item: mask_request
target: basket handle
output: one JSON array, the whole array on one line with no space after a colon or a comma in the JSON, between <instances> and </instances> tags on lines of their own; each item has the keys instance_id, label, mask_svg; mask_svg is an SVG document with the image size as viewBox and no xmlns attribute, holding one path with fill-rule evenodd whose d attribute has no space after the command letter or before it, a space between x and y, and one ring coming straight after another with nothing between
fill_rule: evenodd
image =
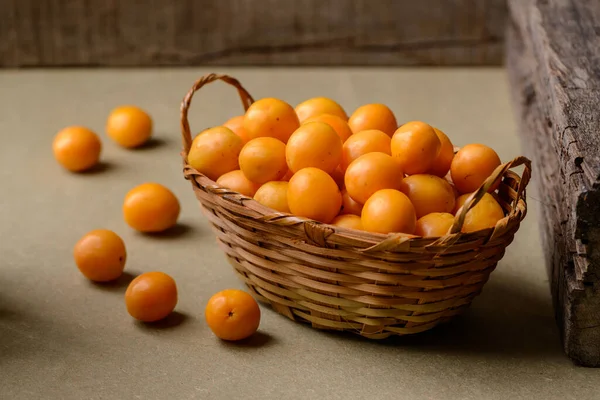
<instances>
[{"instance_id":1,"label":"basket handle","mask_svg":"<svg viewBox=\"0 0 600 400\"><path fill-rule=\"evenodd\" d=\"M217 80L221 80L235 87L237 90L243 105L245 112L254 101L254 100L248 92L241 84L238 80L228 75L211 73L203 76L194 83L192 87L185 96L181 104L180 111L180 122L183 146L186 156L189 151L192 143L192 138L188 118L188 112L194 93L204 86Z\"/></svg>"},{"instance_id":2,"label":"basket handle","mask_svg":"<svg viewBox=\"0 0 600 400\"><path fill-rule=\"evenodd\" d=\"M484 195L495 183L499 179L503 176L505 172L512 168L524 165L524 169L517 190L517 194L513 203L513 208L524 196L526 187L529 182L531 175L531 162L528 158L521 156L515 158L511 161L498 166L494 171L483 183L479 188L467 201L461 208L459 213L457 213L450 231L450 234L454 234L461 231L467 213L482 199Z\"/></svg>"}]
</instances>

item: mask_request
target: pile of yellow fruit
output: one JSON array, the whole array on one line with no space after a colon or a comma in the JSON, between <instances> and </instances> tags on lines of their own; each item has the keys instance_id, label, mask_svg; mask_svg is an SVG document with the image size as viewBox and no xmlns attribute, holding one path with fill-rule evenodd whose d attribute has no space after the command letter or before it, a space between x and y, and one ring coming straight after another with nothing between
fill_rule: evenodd
<instances>
[{"instance_id":1,"label":"pile of yellow fruit","mask_svg":"<svg viewBox=\"0 0 600 400\"><path fill-rule=\"evenodd\" d=\"M468 198L502 162L494 150L482 144L467 144L455 153L451 139L439 129L421 121L411 121L398 126L394 113L384 104L366 104L356 109L349 117L343 108L331 98L317 97L302 102L294 108L284 101L274 98L263 98L253 103L244 114L230 119L221 126L206 129L194 138L188 156L189 165L221 186L249 197L274 210L346 228L382 233L396 232L428 237L440 237L448 233L455 216ZM505 215L493 194L497 183L466 216L462 231L471 232L492 227Z\"/></svg>"}]
</instances>

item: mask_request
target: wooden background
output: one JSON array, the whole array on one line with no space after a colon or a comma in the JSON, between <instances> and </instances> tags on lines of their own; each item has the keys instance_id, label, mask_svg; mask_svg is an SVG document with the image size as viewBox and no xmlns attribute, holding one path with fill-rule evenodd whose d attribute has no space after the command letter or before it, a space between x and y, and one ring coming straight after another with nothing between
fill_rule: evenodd
<instances>
[{"instance_id":1,"label":"wooden background","mask_svg":"<svg viewBox=\"0 0 600 400\"><path fill-rule=\"evenodd\" d=\"M507 11L506 0L166 0L0 0L0 67L101 66L274 65L500 65L503 59L503 41Z\"/></svg>"}]
</instances>

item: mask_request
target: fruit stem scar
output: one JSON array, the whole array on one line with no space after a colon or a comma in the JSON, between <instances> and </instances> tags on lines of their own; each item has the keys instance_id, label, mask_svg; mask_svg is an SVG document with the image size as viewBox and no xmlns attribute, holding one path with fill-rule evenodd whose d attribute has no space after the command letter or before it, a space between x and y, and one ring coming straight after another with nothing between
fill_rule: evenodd
<instances>
[{"instance_id":1,"label":"fruit stem scar","mask_svg":"<svg viewBox=\"0 0 600 400\"><path fill-rule=\"evenodd\" d=\"M228 315L229 317L233 317L234 314L233 311L229 311Z\"/></svg>"}]
</instances>

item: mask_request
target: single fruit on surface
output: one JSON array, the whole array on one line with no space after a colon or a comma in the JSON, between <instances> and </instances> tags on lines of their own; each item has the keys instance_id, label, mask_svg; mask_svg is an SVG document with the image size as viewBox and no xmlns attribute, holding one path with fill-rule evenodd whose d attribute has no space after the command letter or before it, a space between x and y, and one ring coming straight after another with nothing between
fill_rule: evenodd
<instances>
[{"instance_id":1,"label":"single fruit on surface","mask_svg":"<svg viewBox=\"0 0 600 400\"><path fill-rule=\"evenodd\" d=\"M309 122L300 126L289 138L285 151L287 163L290 170L296 172L304 168L313 167L321 169L331 175L341 162L342 154L342 142L332 127L325 123L321 122Z\"/></svg>"},{"instance_id":2,"label":"single fruit on surface","mask_svg":"<svg viewBox=\"0 0 600 400\"><path fill-rule=\"evenodd\" d=\"M310 118L302 123L315 122L321 122L325 123L329 125L333 128L340 138L343 144L352 134L352 131L348 125L346 121L338 116L329 114L322 114Z\"/></svg>"},{"instance_id":3,"label":"single fruit on surface","mask_svg":"<svg viewBox=\"0 0 600 400\"><path fill-rule=\"evenodd\" d=\"M476 191L501 163L501 161L497 153L489 147L482 144L470 144L461 148L454 157L450 169L453 182L455 186L460 193L467 193ZM500 179L488 190L492 192L499 186Z\"/></svg>"},{"instance_id":4,"label":"single fruit on surface","mask_svg":"<svg viewBox=\"0 0 600 400\"><path fill-rule=\"evenodd\" d=\"M416 226L416 216L414 208L408 197L400 191L393 189L383 189L373 194L363 206L361 217L363 229L367 231L386 234L394 232L401 233L413 234Z\"/></svg>"},{"instance_id":5,"label":"single fruit on surface","mask_svg":"<svg viewBox=\"0 0 600 400\"><path fill-rule=\"evenodd\" d=\"M434 130L439 139L441 144L440 151L436 159L433 164L430 168L427 173L441 177L445 177L448 173L450 169L451 164L454 157L454 147L452 143L446 134L437 128L433 127Z\"/></svg>"},{"instance_id":6,"label":"single fruit on surface","mask_svg":"<svg viewBox=\"0 0 600 400\"><path fill-rule=\"evenodd\" d=\"M338 103L331 99L326 97L316 97L304 101L300 103L294 108L300 122L301 123L313 117L319 116L323 114L328 114L336 116L347 122L348 117L345 111Z\"/></svg>"},{"instance_id":7,"label":"single fruit on surface","mask_svg":"<svg viewBox=\"0 0 600 400\"><path fill-rule=\"evenodd\" d=\"M267 207L269 207L277 211L285 213L290 213L287 197L287 194L289 183L285 181L272 181L264 184L257 190L254 196L254 200Z\"/></svg>"},{"instance_id":8,"label":"single fruit on surface","mask_svg":"<svg viewBox=\"0 0 600 400\"><path fill-rule=\"evenodd\" d=\"M214 294L209 300L205 309L205 320L212 331L218 338L228 341L235 341L244 339L249 337L255 333L260 325L261 313L257 302L251 295L241 290L231 289L227 289Z\"/></svg>"},{"instance_id":9,"label":"single fruit on surface","mask_svg":"<svg viewBox=\"0 0 600 400\"><path fill-rule=\"evenodd\" d=\"M444 236L448 233L454 222L454 216L449 213L441 213L435 212L423 216L417 220L415 232L415 235L426 237L439 237Z\"/></svg>"},{"instance_id":10,"label":"single fruit on surface","mask_svg":"<svg viewBox=\"0 0 600 400\"><path fill-rule=\"evenodd\" d=\"M248 179L257 184L261 185L270 181L279 180L286 174L288 169L286 161L286 145L281 141L277 139L269 137L260 137L249 141L242 149L239 155L239 162L240 168Z\"/></svg>"},{"instance_id":11,"label":"single fruit on surface","mask_svg":"<svg viewBox=\"0 0 600 400\"><path fill-rule=\"evenodd\" d=\"M350 229L363 230L361 217L356 215L350 214L344 214L342 215L338 215L331 223L332 225Z\"/></svg>"},{"instance_id":12,"label":"single fruit on surface","mask_svg":"<svg viewBox=\"0 0 600 400\"><path fill-rule=\"evenodd\" d=\"M221 175L239 168L238 158L241 150L244 145L239 136L232 132L229 128L218 126L206 130L197 135L194 139L187 157L189 165L215 182Z\"/></svg>"},{"instance_id":13,"label":"single fruit on surface","mask_svg":"<svg viewBox=\"0 0 600 400\"><path fill-rule=\"evenodd\" d=\"M461 231L466 233L495 227L496 223L504 217L504 213L501 207L491 194L485 193L481 200L472 208L466 214Z\"/></svg>"},{"instance_id":14,"label":"single fruit on surface","mask_svg":"<svg viewBox=\"0 0 600 400\"><path fill-rule=\"evenodd\" d=\"M286 143L291 134L298 128L300 124L295 111L289 104L281 100L274 98L264 98L254 102L247 110L244 117L243 125L250 140L261 137L272 137Z\"/></svg>"},{"instance_id":15,"label":"single fruit on surface","mask_svg":"<svg viewBox=\"0 0 600 400\"><path fill-rule=\"evenodd\" d=\"M244 144L248 142L249 138L247 133L243 125L244 115L240 115L231 118L224 123L223 126L229 129L242 139L242 141Z\"/></svg>"},{"instance_id":16,"label":"single fruit on surface","mask_svg":"<svg viewBox=\"0 0 600 400\"><path fill-rule=\"evenodd\" d=\"M356 133L366 130L379 130L391 137L398 126L396 119L392 111L384 104L375 103L361 106L354 111L348 120L348 124L353 132Z\"/></svg>"},{"instance_id":17,"label":"single fruit on surface","mask_svg":"<svg viewBox=\"0 0 600 400\"><path fill-rule=\"evenodd\" d=\"M158 183L148 182L135 187L126 194L123 205L123 213L126 223L132 228L141 232L162 232L172 227L176 224L180 211L180 204L177 198L169 189Z\"/></svg>"},{"instance_id":18,"label":"single fruit on surface","mask_svg":"<svg viewBox=\"0 0 600 400\"><path fill-rule=\"evenodd\" d=\"M384 153L376 152L368 153L354 160L348 167L345 174L345 188L352 199L359 203L364 204L372 194L382 189L394 189L399 190L402 184L403 176L402 168L396 159Z\"/></svg>"},{"instance_id":19,"label":"single fruit on surface","mask_svg":"<svg viewBox=\"0 0 600 400\"><path fill-rule=\"evenodd\" d=\"M400 161L404 171L407 175L426 173L434 163L439 154L441 146L440 140L431 126L421 121L413 121L405 124L398 128L391 139L391 154Z\"/></svg>"},{"instance_id":20,"label":"single fruit on surface","mask_svg":"<svg viewBox=\"0 0 600 400\"><path fill-rule=\"evenodd\" d=\"M289 208L292 214L303 217L326 223L330 223L338 214L340 210L342 201L341 194L339 189L332 177L322 170L314 167L309 167L296 172L289 182L288 191L287 195Z\"/></svg>"},{"instance_id":21,"label":"single fruit on surface","mask_svg":"<svg viewBox=\"0 0 600 400\"><path fill-rule=\"evenodd\" d=\"M350 163L362 155L373 152L380 152L391 155L391 141L390 137L380 130L366 130L354 134L343 143L342 154L342 160L341 167L344 172Z\"/></svg>"},{"instance_id":22,"label":"single fruit on surface","mask_svg":"<svg viewBox=\"0 0 600 400\"><path fill-rule=\"evenodd\" d=\"M149 140L152 134L153 123L151 118L146 112L139 108L134 106L123 106L113 109L108 117L106 124L106 133L111 139L121 146L127 148L133 148L141 146Z\"/></svg>"},{"instance_id":23,"label":"single fruit on surface","mask_svg":"<svg viewBox=\"0 0 600 400\"><path fill-rule=\"evenodd\" d=\"M91 230L78 241L74 247L73 253L76 265L82 274L91 281L100 282L107 282L115 280L121 276L127 259L126 247L123 241L117 234L112 231L104 229Z\"/></svg>"},{"instance_id":24,"label":"single fruit on surface","mask_svg":"<svg viewBox=\"0 0 600 400\"><path fill-rule=\"evenodd\" d=\"M63 129L58 132L55 137L52 144L54 157L61 166L72 172L79 172L87 170L95 166L99 160L102 148L102 144L99 138L94 132L87 128L79 126L71 126Z\"/></svg>"},{"instance_id":25,"label":"single fruit on surface","mask_svg":"<svg viewBox=\"0 0 600 400\"><path fill-rule=\"evenodd\" d=\"M418 218L434 212L440 212L449 213L453 211L456 201L454 192L449 182L444 179L434 175L420 174L414 174L403 179L400 190L409 197L414 206Z\"/></svg>"},{"instance_id":26,"label":"single fruit on surface","mask_svg":"<svg viewBox=\"0 0 600 400\"><path fill-rule=\"evenodd\" d=\"M340 212L341 215L347 214L351 214L355 215L360 216L362 211L363 205L357 202L348 194L347 189L343 188L341 192L342 196L342 206Z\"/></svg>"},{"instance_id":27,"label":"single fruit on surface","mask_svg":"<svg viewBox=\"0 0 600 400\"><path fill-rule=\"evenodd\" d=\"M245 196L249 197L253 197L259 187L259 185L249 180L241 170L235 170L224 174L219 177L216 182L219 185L223 187L237 192Z\"/></svg>"},{"instance_id":28,"label":"single fruit on surface","mask_svg":"<svg viewBox=\"0 0 600 400\"><path fill-rule=\"evenodd\" d=\"M166 318L174 309L178 300L178 294L176 284L172 277L162 272L148 272L140 275L133 279L126 290L125 297L126 307L129 314L134 318L140 321L147 322L153 322Z\"/></svg>"}]
</instances>

